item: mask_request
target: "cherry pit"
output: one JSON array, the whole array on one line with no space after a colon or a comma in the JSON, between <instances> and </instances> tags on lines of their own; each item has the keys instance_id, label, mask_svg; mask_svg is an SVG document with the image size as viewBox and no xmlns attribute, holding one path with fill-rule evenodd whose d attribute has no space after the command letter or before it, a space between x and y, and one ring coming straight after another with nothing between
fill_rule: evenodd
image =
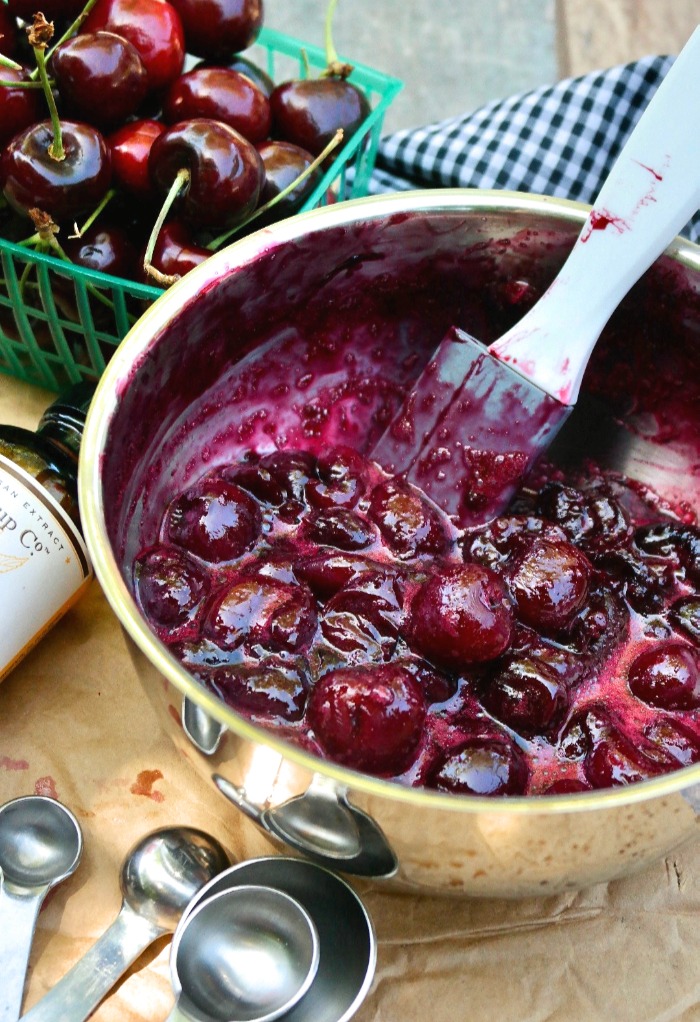
<instances>
[{"instance_id":1,"label":"cherry pit","mask_svg":"<svg viewBox=\"0 0 700 1022\"><path fill-rule=\"evenodd\" d=\"M139 552L132 571L135 596L152 629L190 673L237 712L310 752L356 770L409 785L462 795L501 796L571 793L632 783L700 761L700 530L663 512L623 478L597 471L566 479L560 470L545 472L519 494L507 514L475 530L459 531L420 491L343 445L316 456L302 449L253 453L210 470L172 499L162 513L157 540Z\"/></svg>"}]
</instances>

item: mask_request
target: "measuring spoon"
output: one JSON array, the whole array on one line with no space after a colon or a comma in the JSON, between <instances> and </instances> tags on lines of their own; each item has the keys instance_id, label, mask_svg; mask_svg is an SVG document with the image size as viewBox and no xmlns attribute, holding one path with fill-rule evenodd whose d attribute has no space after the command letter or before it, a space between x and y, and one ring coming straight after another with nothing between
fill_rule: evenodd
<instances>
[{"instance_id":1,"label":"measuring spoon","mask_svg":"<svg viewBox=\"0 0 700 1022\"><path fill-rule=\"evenodd\" d=\"M67 808L55 800L45 796L24 796L8 802L0 808L0 867L3 879L0 890L0 1022L15 1022L20 1017L26 972L38 913L47 892L74 872L80 860L82 849L82 834L77 820Z\"/></svg>"}]
</instances>

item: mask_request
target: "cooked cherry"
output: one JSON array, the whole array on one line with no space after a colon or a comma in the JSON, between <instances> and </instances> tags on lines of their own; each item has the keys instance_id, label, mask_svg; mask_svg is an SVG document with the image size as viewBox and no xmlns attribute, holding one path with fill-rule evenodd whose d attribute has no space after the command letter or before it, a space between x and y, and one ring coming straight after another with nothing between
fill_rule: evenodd
<instances>
[{"instance_id":1,"label":"cooked cherry","mask_svg":"<svg viewBox=\"0 0 700 1022\"><path fill-rule=\"evenodd\" d=\"M206 572L183 550L166 546L156 546L140 557L136 563L134 573L137 596L146 617L157 626L173 629L189 621L207 593L209 588Z\"/></svg>"},{"instance_id":2,"label":"cooked cherry","mask_svg":"<svg viewBox=\"0 0 700 1022\"><path fill-rule=\"evenodd\" d=\"M700 644L700 597L688 597L677 601L671 608L669 616L674 625L679 628L698 644Z\"/></svg>"},{"instance_id":3,"label":"cooked cherry","mask_svg":"<svg viewBox=\"0 0 700 1022\"><path fill-rule=\"evenodd\" d=\"M591 567L589 561L579 549L567 541L554 541L536 538L531 543L509 574L509 587L517 608L518 617L527 624L544 633L555 633L565 628L586 603Z\"/></svg>"},{"instance_id":4,"label":"cooked cherry","mask_svg":"<svg viewBox=\"0 0 700 1022\"><path fill-rule=\"evenodd\" d=\"M394 554L406 558L410 558L428 554L437 555L444 553L449 545L449 538L441 517L436 508L415 488L396 479L389 479L373 488L371 496L368 515L377 525L383 538Z\"/></svg>"},{"instance_id":5,"label":"cooked cherry","mask_svg":"<svg viewBox=\"0 0 700 1022\"><path fill-rule=\"evenodd\" d=\"M306 498L311 505L318 508L326 508L338 505L354 507L365 492L367 485L367 464L363 458L351 448L340 445L319 456L316 468L318 478L309 478L306 488Z\"/></svg>"},{"instance_id":6,"label":"cooked cherry","mask_svg":"<svg viewBox=\"0 0 700 1022\"><path fill-rule=\"evenodd\" d=\"M643 754L635 742L616 729L611 729L605 736L595 743L584 759L584 774L594 788L606 788L634 783L659 773L659 768L656 763Z\"/></svg>"},{"instance_id":7,"label":"cooked cherry","mask_svg":"<svg viewBox=\"0 0 700 1022\"><path fill-rule=\"evenodd\" d=\"M212 640L222 649L233 650L245 643L250 647L258 646L268 652L288 651L296 652L308 643L316 628L316 608L311 594L302 586L288 584L260 576L240 577L219 592L207 612L202 631L204 636Z\"/></svg>"},{"instance_id":8,"label":"cooked cherry","mask_svg":"<svg viewBox=\"0 0 700 1022\"><path fill-rule=\"evenodd\" d=\"M255 664L249 665L239 664L222 667L211 676L211 684L224 701L234 708L267 718L276 717L292 722L302 719L306 702L308 685L305 676L297 667L278 661L272 656Z\"/></svg>"},{"instance_id":9,"label":"cooked cherry","mask_svg":"<svg viewBox=\"0 0 700 1022\"><path fill-rule=\"evenodd\" d=\"M673 521L640 528L635 532L635 544L645 552L672 560L674 564L685 569L688 579L696 584L700 584L700 530L696 526L686 525Z\"/></svg>"},{"instance_id":10,"label":"cooked cherry","mask_svg":"<svg viewBox=\"0 0 700 1022\"><path fill-rule=\"evenodd\" d=\"M410 646L432 663L449 670L459 670L469 665L494 660L508 648L513 632L513 612L503 580L491 570L475 564L436 570L420 588L412 601L405 631Z\"/></svg>"},{"instance_id":11,"label":"cooked cherry","mask_svg":"<svg viewBox=\"0 0 700 1022\"><path fill-rule=\"evenodd\" d=\"M697 652L682 643L668 641L655 645L639 654L628 668L628 682L630 689L635 696L649 705L668 710L693 709L700 707L700 669Z\"/></svg>"},{"instance_id":12,"label":"cooked cherry","mask_svg":"<svg viewBox=\"0 0 700 1022\"><path fill-rule=\"evenodd\" d=\"M657 751L659 761L665 764L686 766L700 761L700 736L680 722L669 718L660 718L653 721L644 728L644 735L651 747ZM648 755L653 756L653 751L649 751Z\"/></svg>"},{"instance_id":13,"label":"cooked cherry","mask_svg":"<svg viewBox=\"0 0 700 1022\"><path fill-rule=\"evenodd\" d=\"M137 50L147 71L149 89L155 91L165 87L182 72L185 56L185 43L182 23L174 6L166 0L97 0L82 27L82 32L89 33L104 30L117 34L128 40Z\"/></svg>"},{"instance_id":14,"label":"cooked cherry","mask_svg":"<svg viewBox=\"0 0 700 1022\"><path fill-rule=\"evenodd\" d=\"M370 113L370 107L365 94L348 80L332 77L288 81L276 86L270 97L273 122L272 136L293 143L317 157L333 138L339 128L344 130L344 141L348 141Z\"/></svg>"},{"instance_id":15,"label":"cooked cherry","mask_svg":"<svg viewBox=\"0 0 700 1022\"><path fill-rule=\"evenodd\" d=\"M80 215L93 211L105 194L111 182L111 167L109 151L101 134L88 124L68 121L62 121L62 138L65 155L64 160L57 160L48 155L53 139L51 121L43 121L32 125L12 138L0 158L0 185L8 202L17 212L25 213L34 206L51 215L56 222L66 221L71 222Z\"/></svg>"},{"instance_id":16,"label":"cooked cherry","mask_svg":"<svg viewBox=\"0 0 700 1022\"><path fill-rule=\"evenodd\" d=\"M148 159L153 142L166 128L162 123L151 119L141 119L127 123L110 134L106 140L111 152L114 185L139 198L154 199L156 194L148 170Z\"/></svg>"},{"instance_id":17,"label":"cooked cherry","mask_svg":"<svg viewBox=\"0 0 700 1022\"><path fill-rule=\"evenodd\" d=\"M297 179L313 163L313 156L305 150L293 143L275 140L260 142L258 147L265 169L265 184L260 198L261 205L270 201L292 185ZM318 166L310 174L256 221L258 227L292 215L298 211L321 179L322 171Z\"/></svg>"},{"instance_id":18,"label":"cooked cherry","mask_svg":"<svg viewBox=\"0 0 700 1022\"><path fill-rule=\"evenodd\" d=\"M169 124L196 118L211 118L229 124L249 141L255 143L260 142L268 136L271 120L269 101L264 93L243 74L223 67L203 67L180 75L169 87L163 98L163 119Z\"/></svg>"},{"instance_id":19,"label":"cooked cherry","mask_svg":"<svg viewBox=\"0 0 700 1022\"><path fill-rule=\"evenodd\" d=\"M295 573L297 577L306 582L317 597L326 600L363 574L378 570L378 565L361 556L333 551L321 551L310 557L304 554L295 565Z\"/></svg>"},{"instance_id":20,"label":"cooked cherry","mask_svg":"<svg viewBox=\"0 0 700 1022\"><path fill-rule=\"evenodd\" d=\"M589 784L577 778L562 778L548 786L542 793L548 795L559 794L569 794L592 790Z\"/></svg>"},{"instance_id":21,"label":"cooked cherry","mask_svg":"<svg viewBox=\"0 0 700 1022\"><path fill-rule=\"evenodd\" d=\"M243 463L224 470L224 477L252 494L260 501L266 504L274 506L282 505L288 497L288 493L284 483L277 480L270 469L259 463Z\"/></svg>"},{"instance_id":22,"label":"cooked cherry","mask_svg":"<svg viewBox=\"0 0 700 1022\"><path fill-rule=\"evenodd\" d=\"M519 795L525 792L529 777L528 765L521 753L512 745L503 741L475 738L469 740L447 754L432 769L428 779L428 786L444 791L464 795L497 796Z\"/></svg>"},{"instance_id":23,"label":"cooked cherry","mask_svg":"<svg viewBox=\"0 0 700 1022\"><path fill-rule=\"evenodd\" d=\"M584 493L574 488L555 481L547 483L540 492L537 503L537 510L562 528L571 541L592 557L606 553L626 543L632 535L632 527L625 511L621 505L611 494L604 492Z\"/></svg>"},{"instance_id":24,"label":"cooked cherry","mask_svg":"<svg viewBox=\"0 0 700 1022\"><path fill-rule=\"evenodd\" d=\"M206 561L214 562L229 561L239 557L252 546L260 533L261 517L259 506L247 493L235 485L214 477L207 477L188 489L170 504L165 515L163 531L166 538Z\"/></svg>"},{"instance_id":25,"label":"cooked cherry","mask_svg":"<svg viewBox=\"0 0 700 1022\"><path fill-rule=\"evenodd\" d=\"M31 88L6 86L0 86L0 147L4 146L15 135L36 122L43 116L44 102L41 92ZM0 77L7 82L25 82L29 80L29 71L3 67L0 70ZM0 16L4 8L0 4ZM2 32L2 25L0 21L0 32ZM0 48L3 40L0 39Z\"/></svg>"},{"instance_id":26,"label":"cooked cherry","mask_svg":"<svg viewBox=\"0 0 700 1022\"><path fill-rule=\"evenodd\" d=\"M562 680L543 660L525 655L512 655L507 657L484 687L481 700L486 709L502 722L526 738L545 734L561 723L568 704L567 688Z\"/></svg>"},{"instance_id":27,"label":"cooked cherry","mask_svg":"<svg viewBox=\"0 0 700 1022\"><path fill-rule=\"evenodd\" d=\"M69 237L64 240L63 249L73 263L116 277L132 279L136 276L138 258L136 249L132 243L128 231L114 225L102 225L98 222L93 224L78 237Z\"/></svg>"},{"instance_id":28,"label":"cooked cherry","mask_svg":"<svg viewBox=\"0 0 700 1022\"><path fill-rule=\"evenodd\" d=\"M211 58L225 58L252 45L258 37L263 21L263 0L172 0L181 17L187 39L188 51L197 56Z\"/></svg>"},{"instance_id":29,"label":"cooked cherry","mask_svg":"<svg viewBox=\"0 0 700 1022\"><path fill-rule=\"evenodd\" d=\"M269 471L274 480L281 486L287 496L301 501L305 500L307 483L316 476L316 459L311 453L303 451L277 451L264 456L260 460L260 466Z\"/></svg>"},{"instance_id":30,"label":"cooked cherry","mask_svg":"<svg viewBox=\"0 0 700 1022\"><path fill-rule=\"evenodd\" d=\"M574 619L568 630L569 639L578 651L595 656L601 656L621 640L629 626L629 611L619 596L610 590L604 588L600 588L590 593L585 606Z\"/></svg>"},{"instance_id":31,"label":"cooked cherry","mask_svg":"<svg viewBox=\"0 0 700 1022\"><path fill-rule=\"evenodd\" d=\"M374 531L368 522L353 511L343 507L333 507L312 513L306 520L303 535L312 542L348 551L356 551L366 548L374 541Z\"/></svg>"},{"instance_id":32,"label":"cooked cherry","mask_svg":"<svg viewBox=\"0 0 700 1022\"><path fill-rule=\"evenodd\" d=\"M528 548L535 537L540 536L553 541L567 538L563 530L534 516L518 515L498 517L477 532L467 534L463 542L464 560L473 560L487 567L497 569Z\"/></svg>"},{"instance_id":33,"label":"cooked cherry","mask_svg":"<svg viewBox=\"0 0 700 1022\"><path fill-rule=\"evenodd\" d=\"M620 548L598 558L596 562L597 567L602 568L614 582L619 583L621 593L633 608L641 613L650 613L663 607L668 593L674 584L673 574L670 565L658 557L640 556L634 549Z\"/></svg>"},{"instance_id":34,"label":"cooked cherry","mask_svg":"<svg viewBox=\"0 0 700 1022\"><path fill-rule=\"evenodd\" d=\"M331 598L326 605L321 620L321 633L331 645L344 653L355 662L359 659L385 659L390 656L396 644L402 606L402 597L396 578L377 572L359 576L344 589Z\"/></svg>"},{"instance_id":35,"label":"cooked cherry","mask_svg":"<svg viewBox=\"0 0 700 1022\"><path fill-rule=\"evenodd\" d=\"M433 666L418 658L402 658L401 663L418 681L428 704L441 703L451 698L457 690L458 684L455 678L438 671Z\"/></svg>"},{"instance_id":36,"label":"cooked cherry","mask_svg":"<svg viewBox=\"0 0 700 1022\"><path fill-rule=\"evenodd\" d=\"M129 41L112 32L99 31L92 33L82 33L68 39L57 47L51 59L50 68L67 113L74 118L84 119L100 128L115 126L135 113L146 96L148 85L147 73L138 51Z\"/></svg>"},{"instance_id":37,"label":"cooked cherry","mask_svg":"<svg viewBox=\"0 0 700 1022\"><path fill-rule=\"evenodd\" d=\"M322 747L334 760L347 766L377 774L396 774L405 770L413 760L421 737L425 711L425 700L419 684L406 669L396 664L342 668L325 673L315 684L308 699L306 715L309 724Z\"/></svg>"},{"instance_id":38,"label":"cooked cherry","mask_svg":"<svg viewBox=\"0 0 700 1022\"><path fill-rule=\"evenodd\" d=\"M163 194L167 194L174 182L178 171L189 170L190 181L178 200L183 218L199 228L223 229L240 221L255 208L263 181L262 161L254 146L228 125L212 119L198 118L174 124L154 140L149 155L149 171L152 181Z\"/></svg>"}]
</instances>

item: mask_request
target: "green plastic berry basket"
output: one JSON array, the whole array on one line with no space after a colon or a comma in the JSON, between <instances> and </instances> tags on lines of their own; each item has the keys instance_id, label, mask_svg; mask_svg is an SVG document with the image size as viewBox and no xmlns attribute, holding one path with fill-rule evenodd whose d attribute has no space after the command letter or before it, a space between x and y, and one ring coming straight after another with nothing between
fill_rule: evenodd
<instances>
[{"instance_id":1,"label":"green plastic berry basket","mask_svg":"<svg viewBox=\"0 0 700 1022\"><path fill-rule=\"evenodd\" d=\"M146 307L163 292L159 288L89 270L0 237L0 372L57 392L74 382L98 379L117 345ZM343 148L299 211L366 195L368 183L373 170L385 112L403 86L402 81L355 62L350 79L365 92L372 110L364 123ZM256 43L245 53L278 82L294 77L312 76L327 66L324 50L264 27Z\"/></svg>"}]
</instances>

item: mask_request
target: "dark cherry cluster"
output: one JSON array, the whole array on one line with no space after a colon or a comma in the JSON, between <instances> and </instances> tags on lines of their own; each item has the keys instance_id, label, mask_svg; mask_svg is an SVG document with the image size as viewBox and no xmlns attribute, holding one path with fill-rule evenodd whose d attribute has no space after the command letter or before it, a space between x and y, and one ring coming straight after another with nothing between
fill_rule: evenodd
<instances>
[{"instance_id":1,"label":"dark cherry cluster","mask_svg":"<svg viewBox=\"0 0 700 1022\"><path fill-rule=\"evenodd\" d=\"M142 280L145 254L159 284L188 271L259 211L256 227L294 213L319 181L335 139L349 140L371 109L364 93L346 78L352 69L332 62L324 76L275 83L242 53L256 41L264 20L261 0L47 0L41 17L27 0L8 0L0 5L0 186L11 217L2 232L20 240L50 222L37 243L57 246L55 224L62 253L81 265L122 277ZM80 246L62 242L106 203L105 208L83 232ZM170 210L157 236L152 233L166 195Z\"/></svg>"},{"instance_id":2,"label":"dark cherry cluster","mask_svg":"<svg viewBox=\"0 0 700 1022\"><path fill-rule=\"evenodd\" d=\"M158 539L135 559L133 582L138 603L156 634L199 680L241 713L307 749L352 768L411 785L486 796L573 792L630 783L700 760L700 530L661 513L624 480L589 472L585 479L562 479L559 473L520 494L508 514L475 531L458 533L436 507L399 477L389 477L355 451L341 445L318 457L301 450L276 451L215 468L177 496L163 512Z\"/></svg>"}]
</instances>

